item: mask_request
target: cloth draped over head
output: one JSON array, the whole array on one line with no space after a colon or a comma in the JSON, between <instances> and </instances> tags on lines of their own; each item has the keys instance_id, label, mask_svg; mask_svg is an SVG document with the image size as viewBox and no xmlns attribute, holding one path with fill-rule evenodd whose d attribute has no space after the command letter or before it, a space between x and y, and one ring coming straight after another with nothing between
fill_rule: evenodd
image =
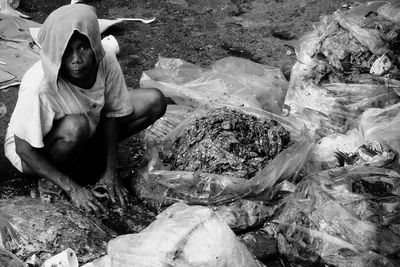
<instances>
[{"instance_id":1,"label":"cloth draped over head","mask_svg":"<svg viewBox=\"0 0 400 267\"><path fill-rule=\"evenodd\" d=\"M77 31L85 36L89 39L91 47L94 52L96 62L99 63L104 56L105 52L102 46L98 20L94 10L91 6L80 4L75 4L73 5L66 5L57 9L50 14L43 24L38 36L38 40L41 47L40 56L45 77L47 81L54 89L58 90L57 82L59 71L61 64L63 55L69 41L74 32Z\"/></svg>"}]
</instances>

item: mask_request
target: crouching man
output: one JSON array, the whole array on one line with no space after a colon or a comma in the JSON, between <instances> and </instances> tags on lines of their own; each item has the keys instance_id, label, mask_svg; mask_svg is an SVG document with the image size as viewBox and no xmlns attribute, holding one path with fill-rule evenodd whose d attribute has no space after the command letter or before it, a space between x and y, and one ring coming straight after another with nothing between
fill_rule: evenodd
<instances>
[{"instance_id":1,"label":"crouching man","mask_svg":"<svg viewBox=\"0 0 400 267\"><path fill-rule=\"evenodd\" d=\"M128 190L122 186L116 172L118 142L146 128L162 116L166 109L166 99L158 89L135 89L128 92L120 66L113 51L102 46L97 16L91 6L80 4L62 6L51 13L42 26L39 36L39 43L41 47L40 60L27 71L22 80L16 106L10 121L5 140L5 155L20 172L38 176L43 186L58 188L65 192L75 205L89 211L97 211L103 206L91 191L82 186L92 183L104 188L113 202L118 201L125 206Z\"/></svg>"}]
</instances>

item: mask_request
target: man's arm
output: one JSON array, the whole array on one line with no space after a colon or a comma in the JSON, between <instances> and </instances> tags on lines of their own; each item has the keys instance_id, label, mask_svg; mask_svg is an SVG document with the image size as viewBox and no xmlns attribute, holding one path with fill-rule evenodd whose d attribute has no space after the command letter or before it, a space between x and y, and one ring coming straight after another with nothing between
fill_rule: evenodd
<instances>
[{"instance_id":1,"label":"man's arm","mask_svg":"<svg viewBox=\"0 0 400 267\"><path fill-rule=\"evenodd\" d=\"M124 207L126 203L127 193L128 195L127 189L122 186L118 177L117 169L118 159L118 129L115 118L109 118L105 117L103 122L101 126L102 128L101 130L103 135L106 142L107 157L106 168L105 172L103 176L99 181L97 185L105 188L108 192L112 201L112 202L116 202L116 196Z\"/></svg>"},{"instance_id":2,"label":"man's arm","mask_svg":"<svg viewBox=\"0 0 400 267\"><path fill-rule=\"evenodd\" d=\"M88 211L98 211L102 206L95 198L90 191L80 186L69 177L58 170L54 165L49 162L43 154L39 152L37 148L32 147L28 142L16 136L15 137L16 153L18 154L24 164L28 166L30 172L55 183L59 187L70 196L72 202L79 207L81 207Z\"/></svg>"}]
</instances>

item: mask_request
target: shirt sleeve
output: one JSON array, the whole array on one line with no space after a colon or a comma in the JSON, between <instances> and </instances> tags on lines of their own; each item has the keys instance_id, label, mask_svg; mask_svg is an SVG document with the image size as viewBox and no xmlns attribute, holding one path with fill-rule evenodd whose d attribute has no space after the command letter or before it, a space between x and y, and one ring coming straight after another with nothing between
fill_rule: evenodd
<instances>
[{"instance_id":1,"label":"shirt sleeve","mask_svg":"<svg viewBox=\"0 0 400 267\"><path fill-rule=\"evenodd\" d=\"M10 123L10 125L15 135L24 140L34 147L39 148L44 147L43 137L50 131L52 127L55 114L46 99L45 95L39 94L40 88L31 88L36 84L30 84L27 80L22 81L18 98Z\"/></svg>"},{"instance_id":2,"label":"shirt sleeve","mask_svg":"<svg viewBox=\"0 0 400 267\"><path fill-rule=\"evenodd\" d=\"M104 111L106 117L120 117L125 116L131 114L133 110L129 92L128 92L124 77L121 68L117 59L114 52L110 52L106 50L106 55L103 59L103 65L105 69L105 107Z\"/></svg>"}]
</instances>

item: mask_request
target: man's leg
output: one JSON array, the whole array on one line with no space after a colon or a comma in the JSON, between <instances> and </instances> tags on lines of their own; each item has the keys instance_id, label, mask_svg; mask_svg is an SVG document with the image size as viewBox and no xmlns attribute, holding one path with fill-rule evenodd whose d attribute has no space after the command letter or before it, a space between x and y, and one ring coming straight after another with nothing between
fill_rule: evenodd
<instances>
[{"instance_id":1,"label":"man's leg","mask_svg":"<svg viewBox=\"0 0 400 267\"><path fill-rule=\"evenodd\" d=\"M121 118L117 118L117 122L119 130L119 140L122 140L145 129L165 114L166 109L167 105L167 101L165 97L161 91L157 89L153 88L148 88L144 89L135 89L130 92L130 97L133 108L133 112L129 115Z\"/></svg>"},{"instance_id":2,"label":"man's leg","mask_svg":"<svg viewBox=\"0 0 400 267\"><path fill-rule=\"evenodd\" d=\"M49 161L57 167L63 169L68 168L69 164L71 163L78 148L89 139L89 124L86 118L82 115L66 115L66 116L54 122L52 130L44 137L44 148L40 148L40 152L44 154ZM22 162L22 166L25 173L29 174L33 172L25 162Z\"/></svg>"}]
</instances>

